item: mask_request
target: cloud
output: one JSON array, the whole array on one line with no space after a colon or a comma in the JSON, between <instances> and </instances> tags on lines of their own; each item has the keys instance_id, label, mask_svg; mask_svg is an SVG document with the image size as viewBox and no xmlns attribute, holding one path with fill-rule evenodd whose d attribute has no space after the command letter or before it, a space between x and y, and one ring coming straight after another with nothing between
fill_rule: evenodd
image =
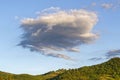
<instances>
[{"instance_id":1,"label":"cloud","mask_svg":"<svg viewBox=\"0 0 120 80\"><path fill-rule=\"evenodd\" d=\"M113 4L111 3L104 3L100 5L102 6L102 8L108 9L113 8Z\"/></svg>"},{"instance_id":2,"label":"cloud","mask_svg":"<svg viewBox=\"0 0 120 80\"><path fill-rule=\"evenodd\" d=\"M36 18L26 18L22 20L21 21L21 27L23 30L22 40L21 41L19 45L25 48L29 48L32 51L37 51L44 55L49 56L61 58L67 59L71 57L63 57L66 56L64 53L62 55L57 53L58 52L62 53L61 52L63 51L70 52L72 51L75 52L79 52L77 48L76 50L75 48L80 46L81 45L93 43L92 42L99 37L97 33L93 33L92 30L96 24L98 20L97 14L95 12L89 11L82 9L78 10L74 9L68 10L62 10L57 8L57 9L58 10L51 8L49 9L42 10L46 12L44 13L43 13ZM51 12L54 10L56 10L56 11Z\"/></svg>"},{"instance_id":3,"label":"cloud","mask_svg":"<svg viewBox=\"0 0 120 80\"><path fill-rule=\"evenodd\" d=\"M90 60L94 60L95 61L102 60L104 58L95 57L93 58L88 59Z\"/></svg>"},{"instance_id":4,"label":"cloud","mask_svg":"<svg viewBox=\"0 0 120 80\"><path fill-rule=\"evenodd\" d=\"M90 6L88 6L88 10L89 9L102 8L102 9L109 10L116 10L120 8L120 0L113 0L114 1L101 2L103 3L92 2Z\"/></svg>"},{"instance_id":5,"label":"cloud","mask_svg":"<svg viewBox=\"0 0 120 80\"><path fill-rule=\"evenodd\" d=\"M69 49L69 51L74 52L78 52L79 53L80 52L79 48L73 48Z\"/></svg>"},{"instance_id":6,"label":"cloud","mask_svg":"<svg viewBox=\"0 0 120 80\"><path fill-rule=\"evenodd\" d=\"M105 2L100 5L102 8L107 9L118 10L120 7L120 0L115 0L111 1Z\"/></svg>"},{"instance_id":7,"label":"cloud","mask_svg":"<svg viewBox=\"0 0 120 80\"><path fill-rule=\"evenodd\" d=\"M37 11L36 14L41 15L42 14L44 14L47 13L45 14L50 13L56 12L60 10L62 10L58 7L51 7L46 9L45 9L41 11Z\"/></svg>"},{"instance_id":8,"label":"cloud","mask_svg":"<svg viewBox=\"0 0 120 80\"><path fill-rule=\"evenodd\" d=\"M67 60L74 60L72 58L66 55L58 53L50 52L51 53L47 52L44 52L43 55L54 57L59 58L63 58Z\"/></svg>"},{"instance_id":9,"label":"cloud","mask_svg":"<svg viewBox=\"0 0 120 80\"><path fill-rule=\"evenodd\" d=\"M62 10L58 7L52 7L45 9L40 12L50 12L53 11L51 12L56 11Z\"/></svg>"},{"instance_id":10,"label":"cloud","mask_svg":"<svg viewBox=\"0 0 120 80\"><path fill-rule=\"evenodd\" d=\"M115 57L119 57L120 55L120 49L116 49L112 50L107 50L107 53L106 51L104 57L95 57L88 59L91 60L96 61L96 60L109 59Z\"/></svg>"},{"instance_id":11,"label":"cloud","mask_svg":"<svg viewBox=\"0 0 120 80\"><path fill-rule=\"evenodd\" d=\"M98 4L94 2L90 5L92 6L96 6Z\"/></svg>"},{"instance_id":12,"label":"cloud","mask_svg":"<svg viewBox=\"0 0 120 80\"><path fill-rule=\"evenodd\" d=\"M15 21L16 20L20 19L20 17L18 16L14 16Z\"/></svg>"},{"instance_id":13,"label":"cloud","mask_svg":"<svg viewBox=\"0 0 120 80\"><path fill-rule=\"evenodd\" d=\"M114 49L116 50L111 50L106 53L106 58L110 58L118 56L120 56L120 49Z\"/></svg>"}]
</instances>

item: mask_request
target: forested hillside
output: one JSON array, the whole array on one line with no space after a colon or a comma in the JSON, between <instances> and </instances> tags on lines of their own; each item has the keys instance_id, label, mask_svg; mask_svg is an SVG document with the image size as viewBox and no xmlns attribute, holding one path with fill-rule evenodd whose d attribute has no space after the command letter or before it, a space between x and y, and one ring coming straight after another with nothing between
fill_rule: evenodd
<instances>
[{"instance_id":1,"label":"forested hillside","mask_svg":"<svg viewBox=\"0 0 120 80\"><path fill-rule=\"evenodd\" d=\"M13 74L2 72L0 72L0 80L120 80L120 58L114 58L104 63L96 65L90 66L86 66L81 68L75 69L65 70L63 69L55 71L52 71L42 75L38 75L34 76L26 74L23 74L19 75Z\"/></svg>"},{"instance_id":2,"label":"forested hillside","mask_svg":"<svg viewBox=\"0 0 120 80\"><path fill-rule=\"evenodd\" d=\"M76 69L72 69L67 71L60 75L59 75L53 79L50 80L120 80L120 58L114 58L112 59L107 62L100 64L92 66L86 67L88 66Z\"/></svg>"}]
</instances>

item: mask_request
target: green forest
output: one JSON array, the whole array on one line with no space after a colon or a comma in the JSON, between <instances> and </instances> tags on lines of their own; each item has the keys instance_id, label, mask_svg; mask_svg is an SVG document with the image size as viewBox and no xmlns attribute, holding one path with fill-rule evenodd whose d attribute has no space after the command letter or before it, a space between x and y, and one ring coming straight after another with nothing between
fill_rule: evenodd
<instances>
[{"instance_id":1,"label":"green forest","mask_svg":"<svg viewBox=\"0 0 120 80\"><path fill-rule=\"evenodd\" d=\"M56 71L52 71L42 75L36 75L32 76L34 75L24 74L15 74L4 72L1 71L0 74L0 80L120 80L120 58L113 58L111 59L106 62L99 64L91 66L85 66L81 68L74 69L64 70L66 69L61 69Z\"/></svg>"}]
</instances>

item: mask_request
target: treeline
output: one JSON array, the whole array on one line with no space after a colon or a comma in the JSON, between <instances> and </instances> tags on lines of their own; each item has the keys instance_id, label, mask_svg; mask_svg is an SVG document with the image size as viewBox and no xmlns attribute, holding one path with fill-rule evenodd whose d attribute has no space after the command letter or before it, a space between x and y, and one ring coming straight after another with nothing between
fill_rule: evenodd
<instances>
[{"instance_id":1,"label":"treeline","mask_svg":"<svg viewBox=\"0 0 120 80\"><path fill-rule=\"evenodd\" d=\"M64 69L60 69L56 71L52 71L42 75L34 75L36 76L25 74L20 74L18 75L4 72L0 72L0 80L49 80L54 77L60 74L61 74L67 70Z\"/></svg>"},{"instance_id":2,"label":"treeline","mask_svg":"<svg viewBox=\"0 0 120 80\"><path fill-rule=\"evenodd\" d=\"M60 75L59 75L56 77L50 80L120 80L120 58L114 58L112 59L107 62L100 64L92 66L87 67L87 66L82 68L74 69L69 70Z\"/></svg>"},{"instance_id":3,"label":"treeline","mask_svg":"<svg viewBox=\"0 0 120 80\"><path fill-rule=\"evenodd\" d=\"M34 76L33 75L23 74L19 75L13 74L2 72L0 72L0 80L120 80L120 58L114 58L104 63L96 65L91 66L87 66L80 68L76 69L72 69L68 70L62 69L56 71L52 71L42 75L38 75Z\"/></svg>"}]
</instances>

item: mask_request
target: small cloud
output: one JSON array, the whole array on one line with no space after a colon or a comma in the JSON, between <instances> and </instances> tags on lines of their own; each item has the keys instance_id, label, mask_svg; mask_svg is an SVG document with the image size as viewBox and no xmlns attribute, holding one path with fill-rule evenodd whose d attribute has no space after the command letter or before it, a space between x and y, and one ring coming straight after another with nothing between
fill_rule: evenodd
<instances>
[{"instance_id":1,"label":"small cloud","mask_svg":"<svg viewBox=\"0 0 120 80\"><path fill-rule=\"evenodd\" d=\"M120 56L120 49L114 49L116 50L111 50L106 53L106 58L110 58L118 56Z\"/></svg>"},{"instance_id":2,"label":"small cloud","mask_svg":"<svg viewBox=\"0 0 120 80\"><path fill-rule=\"evenodd\" d=\"M42 12L39 11L35 12L35 14L40 15L41 13Z\"/></svg>"},{"instance_id":3,"label":"small cloud","mask_svg":"<svg viewBox=\"0 0 120 80\"><path fill-rule=\"evenodd\" d=\"M120 55L120 49L116 49L112 50L108 50L105 54L104 57L95 57L88 59L91 60L96 61L96 60L109 59L115 57L119 57Z\"/></svg>"},{"instance_id":4,"label":"small cloud","mask_svg":"<svg viewBox=\"0 0 120 80\"><path fill-rule=\"evenodd\" d=\"M95 6L98 4L94 2L90 5Z\"/></svg>"},{"instance_id":5,"label":"small cloud","mask_svg":"<svg viewBox=\"0 0 120 80\"><path fill-rule=\"evenodd\" d=\"M50 52L46 53L44 51L43 55L54 57L58 58L62 58L68 60L74 60L72 58L66 55L57 53L52 53L54 52L48 53Z\"/></svg>"},{"instance_id":6,"label":"small cloud","mask_svg":"<svg viewBox=\"0 0 120 80\"><path fill-rule=\"evenodd\" d=\"M90 60L94 60L95 61L102 60L104 58L95 57L93 58L88 59Z\"/></svg>"},{"instance_id":7,"label":"small cloud","mask_svg":"<svg viewBox=\"0 0 120 80\"><path fill-rule=\"evenodd\" d=\"M100 5L103 7L101 8L108 9L113 8L113 4L109 3L104 3Z\"/></svg>"},{"instance_id":8,"label":"small cloud","mask_svg":"<svg viewBox=\"0 0 120 80\"><path fill-rule=\"evenodd\" d=\"M15 21L16 20L20 19L19 16L14 16Z\"/></svg>"},{"instance_id":9,"label":"small cloud","mask_svg":"<svg viewBox=\"0 0 120 80\"><path fill-rule=\"evenodd\" d=\"M44 9L41 11L37 11L36 14L41 15L51 13L56 12L60 10L62 10L58 7L49 7L51 8Z\"/></svg>"}]
</instances>

